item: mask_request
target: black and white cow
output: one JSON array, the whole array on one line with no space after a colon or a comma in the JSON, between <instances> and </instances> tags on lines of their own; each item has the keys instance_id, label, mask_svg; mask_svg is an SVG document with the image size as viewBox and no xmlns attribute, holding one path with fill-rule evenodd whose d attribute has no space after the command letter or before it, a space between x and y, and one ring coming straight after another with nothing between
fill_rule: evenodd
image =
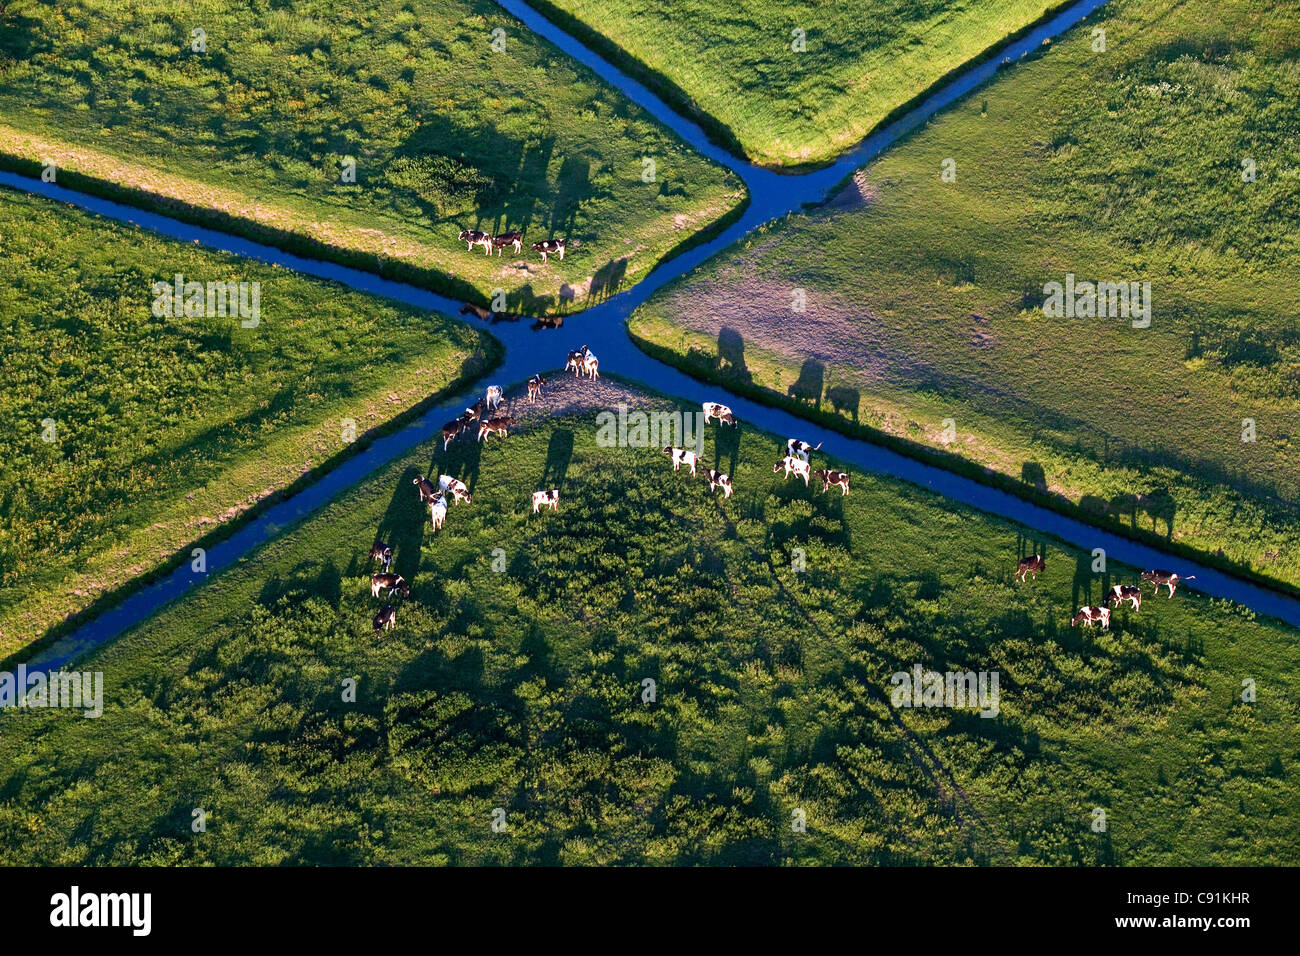
<instances>
[{"instance_id":1,"label":"black and white cow","mask_svg":"<svg viewBox=\"0 0 1300 956\"><path fill-rule=\"evenodd\" d=\"M1115 585L1108 592L1104 602L1109 607L1113 607L1127 600L1131 603L1135 611L1140 609L1142 594L1140 586L1130 585Z\"/></svg>"},{"instance_id":2,"label":"black and white cow","mask_svg":"<svg viewBox=\"0 0 1300 956\"><path fill-rule=\"evenodd\" d=\"M389 597L395 592L400 592L406 599L410 594L409 585L400 574L385 572L372 574L372 597L379 597L380 591L386 590Z\"/></svg>"},{"instance_id":3,"label":"black and white cow","mask_svg":"<svg viewBox=\"0 0 1300 956\"><path fill-rule=\"evenodd\" d=\"M734 427L738 424L731 409L727 406L716 402L703 402L702 407L704 414L704 424L707 424L711 418L717 418L720 424L724 422Z\"/></svg>"},{"instance_id":4,"label":"black and white cow","mask_svg":"<svg viewBox=\"0 0 1300 956\"><path fill-rule=\"evenodd\" d=\"M779 473L784 469L786 480L792 473L803 478L807 487L811 472L809 462L787 455L773 466L773 473Z\"/></svg>"},{"instance_id":5,"label":"black and white cow","mask_svg":"<svg viewBox=\"0 0 1300 956\"><path fill-rule=\"evenodd\" d=\"M562 262L567 244L567 239L549 239L534 243L531 247L532 251L540 253L545 264L550 254L556 254Z\"/></svg>"},{"instance_id":6,"label":"black and white cow","mask_svg":"<svg viewBox=\"0 0 1300 956\"><path fill-rule=\"evenodd\" d=\"M432 526L435 532L440 530L445 521L448 506L444 494L440 492L430 500L430 514Z\"/></svg>"},{"instance_id":7,"label":"black and white cow","mask_svg":"<svg viewBox=\"0 0 1300 956\"><path fill-rule=\"evenodd\" d=\"M823 492L828 491L831 486L839 486L842 491L842 496L846 496L849 492L849 475L843 472L827 469L820 469L813 472L812 475L823 482Z\"/></svg>"},{"instance_id":8,"label":"black and white cow","mask_svg":"<svg viewBox=\"0 0 1300 956\"><path fill-rule=\"evenodd\" d=\"M372 546L369 557L370 562L377 561L381 562L385 571L389 571L393 558L393 554L392 549L383 542L376 540Z\"/></svg>"},{"instance_id":9,"label":"black and white cow","mask_svg":"<svg viewBox=\"0 0 1300 956\"><path fill-rule=\"evenodd\" d=\"M1036 554L1019 559L1017 566L1016 577L1018 581L1023 582L1028 574L1033 574L1036 579L1038 573L1042 572L1045 567L1045 558L1040 554Z\"/></svg>"},{"instance_id":10,"label":"black and white cow","mask_svg":"<svg viewBox=\"0 0 1300 956\"><path fill-rule=\"evenodd\" d=\"M492 237L491 242L499 257L504 247L511 246L515 254L519 254L522 248L522 233L518 231L510 231Z\"/></svg>"},{"instance_id":11,"label":"black and white cow","mask_svg":"<svg viewBox=\"0 0 1300 956\"><path fill-rule=\"evenodd\" d=\"M1173 572L1161 569L1145 570L1140 575L1141 580L1153 582L1157 596L1161 586L1167 586L1169 590L1168 599L1172 597L1180 581L1196 579L1194 574L1184 578Z\"/></svg>"},{"instance_id":12,"label":"black and white cow","mask_svg":"<svg viewBox=\"0 0 1300 956\"><path fill-rule=\"evenodd\" d=\"M466 485L459 480L451 476L443 474L439 478L439 488L444 494L450 490L454 501L463 501L468 504L472 503L470 493Z\"/></svg>"},{"instance_id":13,"label":"black and white cow","mask_svg":"<svg viewBox=\"0 0 1300 956\"><path fill-rule=\"evenodd\" d=\"M396 612L394 606L390 605L385 605L380 611L373 620L373 625L376 637L380 637L383 631L394 628L396 619Z\"/></svg>"},{"instance_id":14,"label":"black and white cow","mask_svg":"<svg viewBox=\"0 0 1300 956\"><path fill-rule=\"evenodd\" d=\"M461 230L459 236L461 240L467 242L467 251L471 251L475 245L482 245L484 248L485 255L489 254L493 240L491 236L487 233L476 230Z\"/></svg>"},{"instance_id":15,"label":"black and white cow","mask_svg":"<svg viewBox=\"0 0 1300 956\"><path fill-rule=\"evenodd\" d=\"M670 457L673 465L673 470L677 471L683 465L690 466L691 474L696 476L697 454L693 451L671 446L663 448L662 452Z\"/></svg>"},{"instance_id":16,"label":"black and white cow","mask_svg":"<svg viewBox=\"0 0 1300 956\"><path fill-rule=\"evenodd\" d=\"M1108 629L1111 613L1110 608L1094 606L1086 606L1080 608L1071 621L1071 626L1081 625L1090 626L1099 622L1104 629Z\"/></svg>"},{"instance_id":17,"label":"black and white cow","mask_svg":"<svg viewBox=\"0 0 1300 956\"><path fill-rule=\"evenodd\" d=\"M528 401L531 403L540 397L542 387L546 382L545 378L539 373L529 379L527 384L528 388Z\"/></svg>"},{"instance_id":18,"label":"black and white cow","mask_svg":"<svg viewBox=\"0 0 1300 956\"><path fill-rule=\"evenodd\" d=\"M793 438L787 439L787 455L799 458L805 461L809 461L810 452L815 451L820 449L821 441L815 446L810 445L806 442Z\"/></svg>"},{"instance_id":19,"label":"black and white cow","mask_svg":"<svg viewBox=\"0 0 1300 956\"><path fill-rule=\"evenodd\" d=\"M537 491L532 494L532 513L536 514L542 506L549 506L552 511L556 510L558 503L558 499L559 493L557 488L545 491Z\"/></svg>"},{"instance_id":20,"label":"black and white cow","mask_svg":"<svg viewBox=\"0 0 1300 956\"><path fill-rule=\"evenodd\" d=\"M724 491L724 498L729 498L733 491L732 482L730 476L712 469L705 468L705 476L709 483L711 491L715 491L720 486Z\"/></svg>"}]
</instances>

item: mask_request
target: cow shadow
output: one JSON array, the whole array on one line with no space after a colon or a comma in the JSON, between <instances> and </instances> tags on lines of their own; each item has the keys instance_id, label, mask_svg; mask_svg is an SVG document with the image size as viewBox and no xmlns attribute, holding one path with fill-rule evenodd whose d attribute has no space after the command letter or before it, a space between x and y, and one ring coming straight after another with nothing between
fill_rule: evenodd
<instances>
[{"instance_id":1,"label":"cow shadow","mask_svg":"<svg viewBox=\"0 0 1300 956\"><path fill-rule=\"evenodd\" d=\"M544 238L568 238L575 228L577 215L583 204L593 199L596 194L590 180L590 164L586 158L570 155L563 160L557 176L554 194L547 225L550 234ZM566 258L569 252L566 248Z\"/></svg>"},{"instance_id":2,"label":"cow shadow","mask_svg":"<svg viewBox=\"0 0 1300 956\"><path fill-rule=\"evenodd\" d=\"M1069 610L1072 615L1078 607L1099 605L1109 586L1110 576L1109 571L1093 572L1092 565L1095 558L1091 552L1079 552L1076 556L1076 565L1072 583L1072 604Z\"/></svg>"},{"instance_id":3,"label":"cow shadow","mask_svg":"<svg viewBox=\"0 0 1300 956\"><path fill-rule=\"evenodd\" d=\"M746 365L744 352L745 346L743 336L737 331L728 327L722 327L718 333L717 346L718 370L728 376L747 382L752 382L753 377Z\"/></svg>"},{"instance_id":4,"label":"cow shadow","mask_svg":"<svg viewBox=\"0 0 1300 956\"><path fill-rule=\"evenodd\" d=\"M1162 521L1165 525L1164 537L1171 538L1176 511L1176 501L1168 489L1160 489L1149 494L1139 495L1135 498L1135 506L1139 507L1151 520L1151 532L1159 533L1158 526ZM1137 516L1135 512L1135 527Z\"/></svg>"},{"instance_id":5,"label":"cow shadow","mask_svg":"<svg viewBox=\"0 0 1300 956\"><path fill-rule=\"evenodd\" d=\"M825 365L817 360L808 359L803 363L798 378L787 390L787 396L797 401L809 403L815 408L820 408L825 378Z\"/></svg>"},{"instance_id":6,"label":"cow shadow","mask_svg":"<svg viewBox=\"0 0 1300 956\"><path fill-rule=\"evenodd\" d=\"M622 288L626 275L628 259L624 257L607 263L593 275L587 297L592 304L603 301L615 294Z\"/></svg>"},{"instance_id":7,"label":"cow shadow","mask_svg":"<svg viewBox=\"0 0 1300 956\"><path fill-rule=\"evenodd\" d=\"M730 476L734 476L738 465L740 440L741 442L740 428L719 424L716 429L714 447L715 469L724 472Z\"/></svg>"},{"instance_id":8,"label":"cow shadow","mask_svg":"<svg viewBox=\"0 0 1300 956\"><path fill-rule=\"evenodd\" d=\"M1033 461L1027 461L1022 464L1021 475L1021 480L1041 492L1047 492L1047 482L1044 468L1040 463Z\"/></svg>"},{"instance_id":9,"label":"cow shadow","mask_svg":"<svg viewBox=\"0 0 1300 956\"><path fill-rule=\"evenodd\" d=\"M427 515L413 480L421 475L416 467L408 466L402 473L379 526L376 537L393 550L393 561L390 570L403 576L409 581L414 577L420 562L424 528ZM363 542L367 557L371 542ZM380 569L377 562L372 572Z\"/></svg>"},{"instance_id":10,"label":"cow shadow","mask_svg":"<svg viewBox=\"0 0 1300 956\"><path fill-rule=\"evenodd\" d=\"M837 385L829 388L826 392L826 398L836 412L842 415L847 413L855 424L859 419L859 408L861 400L860 390L841 385Z\"/></svg>"},{"instance_id":11,"label":"cow shadow","mask_svg":"<svg viewBox=\"0 0 1300 956\"><path fill-rule=\"evenodd\" d=\"M477 440L479 423L475 422L443 451L440 442L436 446L427 473L436 484L438 475L446 474L463 481L472 495L474 491L480 472L483 444ZM507 413L503 404L502 413Z\"/></svg>"},{"instance_id":12,"label":"cow shadow","mask_svg":"<svg viewBox=\"0 0 1300 956\"><path fill-rule=\"evenodd\" d=\"M573 431L568 428L556 428L551 431L547 452L547 456L538 488L545 490L561 487L566 477L573 453L574 439Z\"/></svg>"}]
</instances>

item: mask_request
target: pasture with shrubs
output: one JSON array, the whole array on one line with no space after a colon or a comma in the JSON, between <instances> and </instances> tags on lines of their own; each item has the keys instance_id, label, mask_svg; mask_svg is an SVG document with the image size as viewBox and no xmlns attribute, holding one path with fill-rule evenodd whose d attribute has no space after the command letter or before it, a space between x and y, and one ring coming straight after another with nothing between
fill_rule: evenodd
<instances>
[{"instance_id":1,"label":"pasture with shrubs","mask_svg":"<svg viewBox=\"0 0 1300 956\"><path fill-rule=\"evenodd\" d=\"M656 355L700 375L853 431L858 427L946 455L949 467L994 474L1026 493L1080 508L1085 519L1132 530L1272 581L1300 587L1300 454L1300 362L1294 282L1299 272L1300 140L1294 135L1300 97L1294 38L1300 26L1295 5L1114 0L1035 54L1013 65L862 170L826 205L773 223L653 296L630 320L631 331ZM1129 314L1050 313L1052 285L1068 288L1076 281L1136 287Z\"/></svg>"},{"instance_id":2,"label":"pasture with shrubs","mask_svg":"<svg viewBox=\"0 0 1300 956\"><path fill-rule=\"evenodd\" d=\"M179 559L191 561L191 547L364 443L369 435L496 363L500 349L488 335L455 320L109 221L47 200L0 188L0 240L6 264L0 283L0 412L8 425L0 433L0 657L8 657L111 594ZM171 291L177 275L205 286L196 304L207 310L206 283L244 283L231 297L226 314L164 315L155 283Z\"/></svg>"},{"instance_id":3,"label":"pasture with shrubs","mask_svg":"<svg viewBox=\"0 0 1300 956\"><path fill-rule=\"evenodd\" d=\"M48 711L0 714L0 855L6 863L408 864L789 863L1296 864L1299 659L1292 631L1187 588L1114 609L1107 628L1070 625L1077 608L1098 604L1111 584L1137 584L1137 570L1116 566L1094 575L1087 555L891 480L850 473L849 492L773 472L792 438L710 421L695 475L662 452L671 442L637 425L637 412L695 412L617 381L564 376L556 365L530 403L523 385L506 389L502 411L516 421L506 437L431 443L402 458L80 665L107 676L102 718ZM997 678L982 706L909 706L895 691L918 670ZM418 479L464 483L436 532ZM387 549L398 589L371 590ZM812 469L840 469L828 447L807 451ZM1045 567L1017 582L1017 561L1041 553ZM735 492L711 489L704 468L727 472ZM534 492L557 490L556 508L533 506ZM192 833L193 808L204 808L206 832Z\"/></svg>"},{"instance_id":4,"label":"pasture with shrubs","mask_svg":"<svg viewBox=\"0 0 1300 956\"><path fill-rule=\"evenodd\" d=\"M742 183L721 167L706 160L617 91L530 32L490 0L323 0L269 5L210 0L191 10L158 1L89 0L74 7L15 0L0 5L0 164L36 174L51 165L59 183L119 198L303 253L401 278L487 306L502 291L509 309L534 314L579 309L600 301L737 211L747 197ZM524 247L487 255L457 240L461 230L523 234ZM564 260L532 251L533 242L568 240Z\"/></svg>"}]
</instances>

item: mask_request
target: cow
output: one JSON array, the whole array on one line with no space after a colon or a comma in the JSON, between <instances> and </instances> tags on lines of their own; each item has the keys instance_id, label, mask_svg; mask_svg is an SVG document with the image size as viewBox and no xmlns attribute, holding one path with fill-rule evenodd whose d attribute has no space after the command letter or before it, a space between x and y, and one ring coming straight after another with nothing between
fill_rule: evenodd
<instances>
[{"instance_id":1,"label":"cow","mask_svg":"<svg viewBox=\"0 0 1300 956\"><path fill-rule=\"evenodd\" d=\"M393 553L391 548L381 541L376 540L372 546L369 556L369 561L380 561L383 565L385 571L389 571L393 558Z\"/></svg>"},{"instance_id":2,"label":"cow","mask_svg":"<svg viewBox=\"0 0 1300 956\"><path fill-rule=\"evenodd\" d=\"M823 492L828 491L831 486L839 486L842 490L842 496L846 496L849 492L849 474L829 469L818 469L811 474L823 482Z\"/></svg>"},{"instance_id":3,"label":"cow","mask_svg":"<svg viewBox=\"0 0 1300 956\"><path fill-rule=\"evenodd\" d=\"M724 422L734 427L738 424L731 409L727 406L719 403L711 402L703 402L702 407L704 414L704 424L708 424L710 418L717 418L720 424Z\"/></svg>"},{"instance_id":4,"label":"cow","mask_svg":"<svg viewBox=\"0 0 1300 956\"><path fill-rule=\"evenodd\" d=\"M430 502L430 516L434 532L440 530L444 523L447 511L447 504L445 498L440 491Z\"/></svg>"},{"instance_id":5,"label":"cow","mask_svg":"<svg viewBox=\"0 0 1300 956\"><path fill-rule=\"evenodd\" d=\"M444 494L450 490L454 501L458 502L463 500L466 504L471 504L471 496L467 487L464 483L453 477L445 474L439 476L439 488Z\"/></svg>"},{"instance_id":6,"label":"cow","mask_svg":"<svg viewBox=\"0 0 1300 956\"><path fill-rule=\"evenodd\" d=\"M540 397L542 387L547 380L539 373L529 379L527 384L528 388L528 401L531 403Z\"/></svg>"},{"instance_id":7,"label":"cow","mask_svg":"<svg viewBox=\"0 0 1300 956\"><path fill-rule=\"evenodd\" d=\"M489 419L480 423L478 439L481 443L491 434L496 433L503 437L508 436L508 428L517 424L516 420L508 416Z\"/></svg>"},{"instance_id":8,"label":"cow","mask_svg":"<svg viewBox=\"0 0 1300 956\"><path fill-rule=\"evenodd\" d=\"M410 594L409 585L400 574L385 572L373 573L371 587L372 597L379 597L380 591L386 590L389 597L395 592L401 592L404 598L408 598Z\"/></svg>"},{"instance_id":9,"label":"cow","mask_svg":"<svg viewBox=\"0 0 1300 956\"><path fill-rule=\"evenodd\" d=\"M493 315L492 311L484 307L474 304L466 302L459 311L459 315L466 315L471 314L482 320L486 321L492 319Z\"/></svg>"},{"instance_id":10,"label":"cow","mask_svg":"<svg viewBox=\"0 0 1300 956\"><path fill-rule=\"evenodd\" d=\"M1131 602L1135 611L1140 610L1142 594L1140 586L1130 585L1115 585L1108 592L1104 602L1109 607L1113 607L1127 600Z\"/></svg>"},{"instance_id":11,"label":"cow","mask_svg":"<svg viewBox=\"0 0 1300 956\"><path fill-rule=\"evenodd\" d=\"M499 257L503 249L507 246L511 246L515 254L519 254L522 247L522 233L518 231L512 231L497 235L491 238L491 242Z\"/></svg>"},{"instance_id":12,"label":"cow","mask_svg":"<svg viewBox=\"0 0 1300 956\"><path fill-rule=\"evenodd\" d=\"M808 462L791 456L786 456L773 466L773 473L779 473L784 469L786 480L793 473L803 478L807 487L810 476L810 466Z\"/></svg>"},{"instance_id":13,"label":"cow","mask_svg":"<svg viewBox=\"0 0 1300 956\"><path fill-rule=\"evenodd\" d=\"M549 506L553 511L556 510L558 503L558 489L552 489L548 491L537 491L532 494L532 510L535 515L543 505Z\"/></svg>"},{"instance_id":14,"label":"cow","mask_svg":"<svg viewBox=\"0 0 1300 956\"><path fill-rule=\"evenodd\" d=\"M1071 621L1071 627L1081 624L1089 626L1099 622L1103 628L1108 630L1111 612L1109 608L1094 606L1086 606L1080 608Z\"/></svg>"},{"instance_id":15,"label":"cow","mask_svg":"<svg viewBox=\"0 0 1300 956\"><path fill-rule=\"evenodd\" d=\"M419 476L413 479L413 483L417 488L419 494L420 502L423 503L427 500L435 496L438 492L432 482L427 477Z\"/></svg>"},{"instance_id":16,"label":"cow","mask_svg":"<svg viewBox=\"0 0 1300 956\"><path fill-rule=\"evenodd\" d=\"M808 443L794 438L787 439L787 455L799 458L806 462L809 461L809 455L811 451L820 450L821 442L814 446L809 445Z\"/></svg>"},{"instance_id":17,"label":"cow","mask_svg":"<svg viewBox=\"0 0 1300 956\"><path fill-rule=\"evenodd\" d=\"M598 358L592 353L588 352L583 362L583 370L589 378L595 379L599 377L598 368Z\"/></svg>"},{"instance_id":18,"label":"cow","mask_svg":"<svg viewBox=\"0 0 1300 956\"><path fill-rule=\"evenodd\" d=\"M1143 571L1140 575L1141 581L1151 581L1155 587L1155 592L1157 596L1161 586L1167 586L1169 590L1168 598L1172 598L1178 584L1182 581L1195 579L1195 575L1183 577L1171 571L1160 569Z\"/></svg>"},{"instance_id":19,"label":"cow","mask_svg":"<svg viewBox=\"0 0 1300 956\"><path fill-rule=\"evenodd\" d=\"M471 251L475 245L482 245L484 248L485 255L489 254L491 245L493 241L491 236L487 233L476 230L461 230L459 234L460 239L467 242L467 251Z\"/></svg>"},{"instance_id":20,"label":"cow","mask_svg":"<svg viewBox=\"0 0 1300 956\"><path fill-rule=\"evenodd\" d=\"M479 420L487 409L487 400L484 398L480 398L472 405L467 407L461 416L461 420L466 423Z\"/></svg>"},{"instance_id":21,"label":"cow","mask_svg":"<svg viewBox=\"0 0 1300 956\"><path fill-rule=\"evenodd\" d=\"M456 438L465 427L465 421L458 419L441 426L441 436L444 443L444 452L452 441Z\"/></svg>"},{"instance_id":22,"label":"cow","mask_svg":"<svg viewBox=\"0 0 1300 956\"><path fill-rule=\"evenodd\" d=\"M395 626L396 616L396 612L394 606L386 604L376 616L373 621L376 638L380 637L383 631L390 629Z\"/></svg>"},{"instance_id":23,"label":"cow","mask_svg":"<svg viewBox=\"0 0 1300 956\"><path fill-rule=\"evenodd\" d=\"M531 247L532 251L540 253L545 264L550 254L556 254L561 261L563 260L567 243L567 239L549 239L534 243Z\"/></svg>"},{"instance_id":24,"label":"cow","mask_svg":"<svg viewBox=\"0 0 1300 956\"><path fill-rule=\"evenodd\" d=\"M1032 573L1036 579L1038 573L1042 572L1045 568L1045 560L1041 553L1019 559L1017 564L1016 579L1021 582L1025 581L1026 576Z\"/></svg>"},{"instance_id":25,"label":"cow","mask_svg":"<svg viewBox=\"0 0 1300 956\"><path fill-rule=\"evenodd\" d=\"M674 472L684 465L690 466L692 476L696 475L697 454L693 451L670 446L663 448L662 452L671 457Z\"/></svg>"},{"instance_id":26,"label":"cow","mask_svg":"<svg viewBox=\"0 0 1300 956\"><path fill-rule=\"evenodd\" d=\"M720 486L724 491L724 498L729 498L733 491L732 482L730 476L712 469L705 468L705 476L709 483L711 491L715 491Z\"/></svg>"},{"instance_id":27,"label":"cow","mask_svg":"<svg viewBox=\"0 0 1300 956\"><path fill-rule=\"evenodd\" d=\"M581 374L582 367L586 356L584 352L580 351L569 351L564 369L566 371L572 368L576 377Z\"/></svg>"},{"instance_id":28,"label":"cow","mask_svg":"<svg viewBox=\"0 0 1300 956\"><path fill-rule=\"evenodd\" d=\"M489 411L494 411L501 403L503 396L501 386L493 385L487 388L485 396L486 408Z\"/></svg>"}]
</instances>

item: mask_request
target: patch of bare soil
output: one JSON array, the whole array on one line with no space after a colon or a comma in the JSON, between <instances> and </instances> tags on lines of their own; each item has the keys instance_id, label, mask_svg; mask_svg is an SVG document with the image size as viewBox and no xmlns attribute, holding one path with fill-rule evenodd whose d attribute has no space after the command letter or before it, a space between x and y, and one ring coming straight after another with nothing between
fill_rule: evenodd
<instances>
[{"instance_id":1,"label":"patch of bare soil","mask_svg":"<svg viewBox=\"0 0 1300 956\"><path fill-rule=\"evenodd\" d=\"M508 414L526 428L534 427L552 418L588 412L594 413L604 410L616 410L620 404L626 404L630 409L659 407L667 404L664 400L614 380L577 378L571 372L548 377L539 398L531 403L527 400L527 386L522 385L505 393L501 414Z\"/></svg>"},{"instance_id":2,"label":"patch of bare soil","mask_svg":"<svg viewBox=\"0 0 1300 956\"><path fill-rule=\"evenodd\" d=\"M867 181L867 173L865 169L857 172L843 188L824 203L824 208L838 212L852 211L866 206L876 201L879 195L878 189Z\"/></svg>"}]
</instances>

